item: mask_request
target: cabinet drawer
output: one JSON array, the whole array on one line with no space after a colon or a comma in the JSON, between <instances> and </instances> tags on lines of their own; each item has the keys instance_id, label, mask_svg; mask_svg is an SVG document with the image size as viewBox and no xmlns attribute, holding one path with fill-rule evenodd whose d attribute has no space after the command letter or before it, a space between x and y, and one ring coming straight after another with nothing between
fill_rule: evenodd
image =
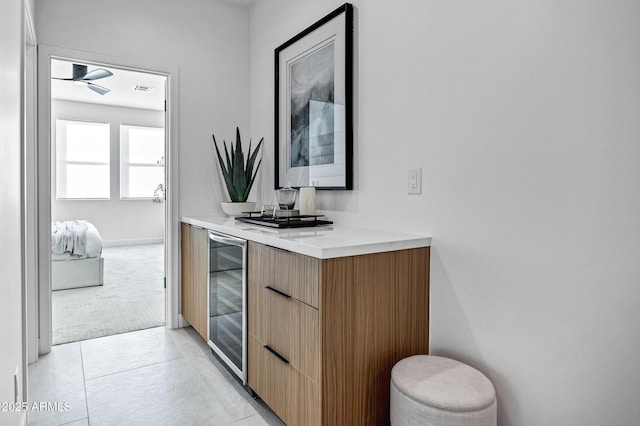
<instances>
[{"instance_id":1,"label":"cabinet drawer","mask_svg":"<svg viewBox=\"0 0 640 426\"><path fill-rule=\"evenodd\" d=\"M319 308L319 295L320 263L318 259L255 243L249 243L249 280L255 280L263 286L269 286L282 292L311 306Z\"/></svg>"},{"instance_id":2,"label":"cabinet drawer","mask_svg":"<svg viewBox=\"0 0 640 426\"><path fill-rule=\"evenodd\" d=\"M261 342L251 335L248 340L248 356L249 360L248 379L249 385L276 414L289 426L302 425L320 425L320 405L318 384L314 382L270 350Z\"/></svg>"},{"instance_id":3,"label":"cabinet drawer","mask_svg":"<svg viewBox=\"0 0 640 426\"><path fill-rule=\"evenodd\" d=\"M317 309L292 298L287 298L265 287L263 301L265 308L263 312L264 334L261 340L267 344L290 361L293 366L309 376L313 380L317 381L319 377L319 313Z\"/></svg>"},{"instance_id":4,"label":"cabinet drawer","mask_svg":"<svg viewBox=\"0 0 640 426\"><path fill-rule=\"evenodd\" d=\"M255 285L249 288L249 334L273 348L284 357L295 367L315 381L319 379L320 362L319 337L319 310L292 298L283 296L279 291Z\"/></svg>"}]
</instances>

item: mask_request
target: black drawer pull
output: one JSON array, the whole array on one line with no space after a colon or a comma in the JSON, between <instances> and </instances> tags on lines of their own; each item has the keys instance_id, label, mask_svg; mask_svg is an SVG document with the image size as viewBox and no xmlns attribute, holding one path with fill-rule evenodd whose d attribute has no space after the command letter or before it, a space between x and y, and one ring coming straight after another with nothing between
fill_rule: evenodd
<instances>
[{"instance_id":1,"label":"black drawer pull","mask_svg":"<svg viewBox=\"0 0 640 426\"><path fill-rule=\"evenodd\" d=\"M277 250L282 252L289 253L290 251L286 249L281 248L268 245L265 247L269 247L271 249Z\"/></svg>"},{"instance_id":2,"label":"black drawer pull","mask_svg":"<svg viewBox=\"0 0 640 426\"><path fill-rule=\"evenodd\" d=\"M274 355L281 361L286 364L289 364L289 361L268 345L265 345L264 348L266 349Z\"/></svg>"},{"instance_id":3,"label":"black drawer pull","mask_svg":"<svg viewBox=\"0 0 640 426\"><path fill-rule=\"evenodd\" d=\"M288 299L292 297L291 296L281 291L270 286L265 286L265 288L279 295Z\"/></svg>"}]
</instances>

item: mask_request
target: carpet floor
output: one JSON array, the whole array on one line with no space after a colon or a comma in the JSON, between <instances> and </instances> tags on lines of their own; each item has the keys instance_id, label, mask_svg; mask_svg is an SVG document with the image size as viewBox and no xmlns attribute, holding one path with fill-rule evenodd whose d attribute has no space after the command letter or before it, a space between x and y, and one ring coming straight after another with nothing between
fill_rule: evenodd
<instances>
[{"instance_id":1,"label":"carpet floor","mask_svg":"<svg viewBox=\"0 0 640 426\"><path fill-rule=\"evenodd\" d=\"M103 247L104 267L104 285L100 286L52 291L52 323L53 333L52 340L55 345L165 325L164 252L164 244Z\"/></svg>"}]
</instances>

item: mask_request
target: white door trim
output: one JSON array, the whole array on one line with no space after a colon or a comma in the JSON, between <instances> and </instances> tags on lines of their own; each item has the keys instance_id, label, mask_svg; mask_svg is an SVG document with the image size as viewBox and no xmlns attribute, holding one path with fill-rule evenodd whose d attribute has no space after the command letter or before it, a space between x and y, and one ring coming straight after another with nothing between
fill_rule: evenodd
<instances>
[{"instance_id":1,"label":"white door trim","mask_svg":"<svg viewBox=\"0 0 640 426\"><path fill-rule=\"evenodd\" d=\"M166 93L165 133L167 140L165 146L166 151L165 160L166 191L165 216L165 272L167 281L165 313L168 328L177 328L179 323L179 206L177 193L178 183L178 95L179 67L166 64L149 64L139 60L111 56L94 52L77 50L39 44L38 57L38 173L38 180L39 272L39 354L48 353L51 349L51 248L50 243L51 221L51 81L51 58L72 59L97 65L109 66L162 75L167 78Z\"/></svg>"},{"instance_id":2,"label":"white door trim","mask_svg":"<svg viewBox=\"0 0 640 426\"><path fill-rule=\"evenodd\" d=\"M24 340L27 357L27 363L35 362L38 357L38 307L37 301L38 287L38 236L37 213L38 209L37 188L38 173L37 168L37 46L33 15L28 2L24 2L24 26L25 46L23 64L24 117L23 126L24 138L23 155L23 206L24 212L23 216L24 244L24 289L25 335Z\"/></svg>"}]
</instances>

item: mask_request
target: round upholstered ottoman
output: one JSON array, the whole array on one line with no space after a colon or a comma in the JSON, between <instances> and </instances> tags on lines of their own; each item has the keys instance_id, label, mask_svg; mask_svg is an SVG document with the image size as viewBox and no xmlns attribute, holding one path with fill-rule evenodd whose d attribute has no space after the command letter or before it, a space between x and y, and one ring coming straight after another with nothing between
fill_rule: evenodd
<instances>
[{"instance_id":1,"label":"round upholstered ottoman","mask_svg":"<svg viewBox=\"0 0 640 426\"><path fill-rule=\"evenodd\" d=\"M479 371L467 365L449 358L427 355L416 355L401 360L393 367L391 375L390 404L390 421L393 426L423 425L438 426L495 426L497 422L497 404L495 390L491 382Z\"/></svg>"}]
</instances>

